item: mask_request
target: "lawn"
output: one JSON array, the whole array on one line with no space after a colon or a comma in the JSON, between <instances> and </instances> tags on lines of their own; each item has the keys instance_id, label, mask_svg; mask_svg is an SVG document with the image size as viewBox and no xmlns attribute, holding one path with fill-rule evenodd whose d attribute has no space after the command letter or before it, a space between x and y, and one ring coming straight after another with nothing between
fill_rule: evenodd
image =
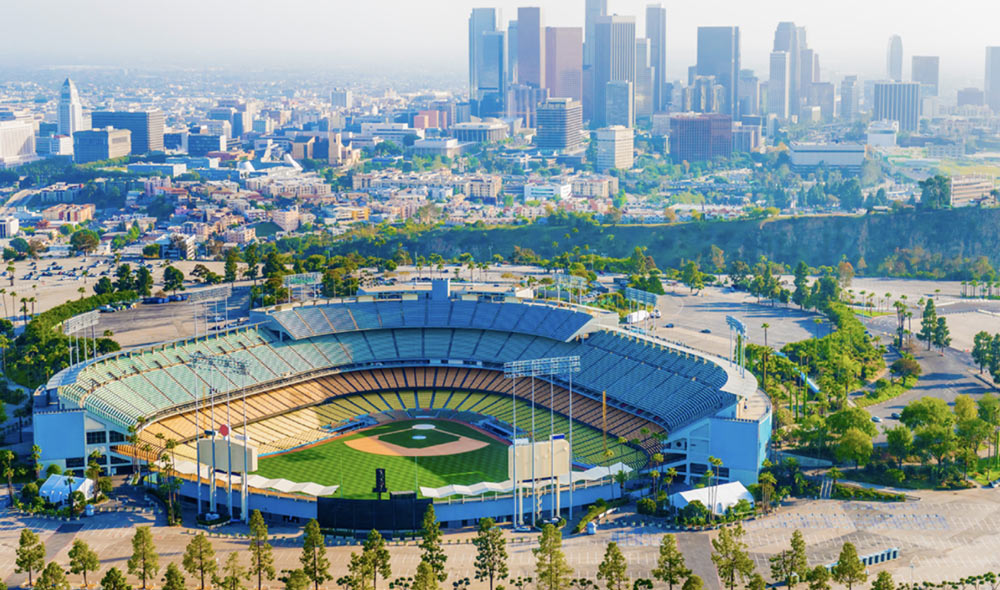
<instances>
[{"instance_id":1,"label":"lawn","mask_svg":"<svg viewBox=\"0 0 1000 590\"><path fill-rule=\"evenodd\" d=\"M379 436L378 440L391 444L413 449L420 449L456 441L460 438L455 435L445 432L439 429L433 430L415 430L409 429L390 433ZM423 438L413 438L421 435Z\"/></svg>"},{"instance_id":2,"label":"lawn","mask_svg":"<svg viewBox=\"0 0 1000 590\"><path fill-rule=\"evenodd\" d=\"M373 488L376 468L385 468L388 488L393 491L419 490L419 486L439 487L451 484L471 484L483 481L503 481L507 479L507 446L467 426L447 421L425 420L410 420L390 423L309 448L281 455L260 458L256 474L268 478L283 478L298 482L313 482L323 485L341 485L340 498L374 498ZM478 450L460 454L418 458L377 455L354 450L344 443L350 440L394 433L401 438L389 441L399 445L404 438L410 447L415 443L423 443L435 436L442 436L435 444L457 438L450 435L460 435L489 442L489 445ZM418 423L433 423L438 430L412 431L412 426ZM417 432L429 437L424 441L414 441L411 437Z\"/></svg>"}]
</instances>

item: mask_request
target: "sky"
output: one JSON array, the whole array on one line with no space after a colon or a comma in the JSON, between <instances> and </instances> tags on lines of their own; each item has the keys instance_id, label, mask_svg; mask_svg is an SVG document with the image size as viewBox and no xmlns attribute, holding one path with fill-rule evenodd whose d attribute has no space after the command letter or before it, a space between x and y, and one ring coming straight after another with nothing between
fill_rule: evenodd
<instances>
[{"instance_id":1,"label":"sky","mask_svg":"<svg viewBox=\"0 0 1000 590\"><path fill-rule=\"evenodd\" d=\"M584 0L246 0L224 0L3 0L0 65L78 65L214 67L250 64L345 68L413 68L452 71L459 80L466 70L468 13L475 6L497 6L505 21L516 17L517 5L541 5L546 26L582 26ZM986 45L1000 45L1000 3L995 0L751 0L663 0L668 10L668 78L683 79L695 58L696 28L701 25L740 25L743 64L764 77L775 25L785 19L807 28L810 47L819 52L825 80L856 73L869 78L884 76L887 39L892 33L903 36L906 76L911 55L940 55L943 87L982 86ZM647 0L609 0L609 12L636 15L641 35Z\"/></svg>"}]
</instances>

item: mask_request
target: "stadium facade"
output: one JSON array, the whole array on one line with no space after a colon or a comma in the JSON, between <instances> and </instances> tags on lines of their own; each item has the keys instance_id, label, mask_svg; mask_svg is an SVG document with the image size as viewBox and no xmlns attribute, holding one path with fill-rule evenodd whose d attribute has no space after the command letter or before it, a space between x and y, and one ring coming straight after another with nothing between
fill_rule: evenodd
<instances>
[{"instance_id":1,"label":"stadium facade","mask_svg":"<svg viewBox=\"0 0 1000 590\"><path fill-rule=\"evenodd\" d=\"M723 461L715 471L720 481L755 482L768 450L772 412L754 377L727 360L618 328L618 315L578 306L559 305L495 294L452 294L445 280L424 291L281 305L252 311L249 325L200 337L122 351L64 369L36 392L34 438L41 451L41 463L82 474L90 454L97 450L108 473L128 473L136 462L161 456L166 439L177 441L180 465L197 433L207 428L209 401L231 403L234 432L239 432L244 411L250 425L350 396L412 391L413 395L393 397L387 407L362 408L344 423L380 415L423 417L431 411L477 413L472 401L464 408L452 392L459 390L525 398L526 387L503 377L504 362L579 355L581 371L572 374L536 378L555 387L553 410L564 415L570 397L575 405L573 420L605 431L608 438L629 440L644 457L662 453L661 469L676 468L679 482L694 484L709 468L709 456ZM249 508L287 517L314 518L318 501L298 488L290 493L270 482L257 488L250 478ZM514 505L497 494L436 500L440 520L461 523L483 516L510 517ZM248 371L239 376L200 367L191 360L202 355L239 361ZM613 482L600 486L581 486L571 502L579 506L608 495ZM190 499L201 493L191 470L180 492ZM574 463L579 471L593 466L574 448ZM138 450L129 443L130 430L137 432ZM570 500L564 495L560 505L566 509ZM292 442L277 440L273 444L291 446ZM639 469L653 468L645 460Z\"/></svg>"}]
</instances>

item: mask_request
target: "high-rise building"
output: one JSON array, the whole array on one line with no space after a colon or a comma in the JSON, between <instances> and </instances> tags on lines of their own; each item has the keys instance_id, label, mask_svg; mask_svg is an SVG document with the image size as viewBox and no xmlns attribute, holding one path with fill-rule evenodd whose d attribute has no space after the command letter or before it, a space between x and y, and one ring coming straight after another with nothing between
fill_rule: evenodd
<instances>
[{"instance_id":1,"label":"high-rise building","mask_svg":"<svg viewBox=\"0 0 1000 590\"><path fill-rule=\"evenodd\" d=\"M635 61L636 25L634 17L614 15L596 18L595 33L593 76L593 98L592 127L604 127L609 125L607 114L609 84L613 82L629 82L631 86L635 81Z\"/></svg>"},{"instance_id":2,"label":"high-rise building","mask_svg":"<svg viewBox=\"0 0 1000 590\"><path fill-rule=\"evenodd\" d=\"M937 56L912 56L912 62L911 77L912 81L920 84L923 96L938 96L939 92L939 74L940 58Z\"/></svg>"},{"instance_id":3,"label":"high-rise building","mask_svg":"<svg viewBox=\"0 0 1000 590\"><path fill-rule=\"evenodd\" d=\"M812 49L805 48L799 51L799 79L797 83L793 81L792 86L797 88L798 96L798 102L793 104L790 108L790 110L800 109L807 105L813 105L811 88L814 83L819 82L818 61L818 57Z\"/></svg>"},{"instance_id":4,"label":"high-rise building","mask_svg":"<svg viewBox=\"0 0 1000 590\"><path fill-rule=\"evenodd\" d=\"M835 101L836 89L833 83L829 82L815 82L810 85L810 98L809 103L820 108L821 119L825 122L831 122L835 114Z\"/></svg>"},{"instance_id":5,"label":"high-rise building","mask_svg":"<svg viewBox=\"0 0 1000 590\"><path fill-rule=\"evenodd\" d=\"M994 113L1000 113L1000 46L986 47L986 67L984 93L985 97L986 105L990 107Z\"/></svg>"},{"instance_id":6,"label":"high-rise building","mask_svg":"<svg viewBox=\"0 0 1000 590\"><path fill-rule=\"evenodd\" d=\"M15 166L30 160L36 156L35 131L32 121L24 119L0 120L0 168Z\"/></svg>"},{"instance_id":7,"label":"high-rise building","mask_svg":"<svg viewBox=\"0 0 1000 590\"><path fill-rule=\"evenodd\" d=\"M669 140L670 156L675 163L686 162L706 161L721 157L727 158L731 156L733 144L732 129L732 120L728 115L718 114L682 114L671 117L671 131Z\"/></svg>"},{"instance_id":8,"label":"high-rise building","mask_svg":"<svg viewBox=\"0 0 1000 590\"><path fill-rule=\"evenodd\" d=\"M737 92L737 99L739 107L739 112L743 115L760 115L760 82L753 70L744 69L740 71Z\"/></svg>"},{"instance_id":9,"label":"high-rise building","mask_svg":"<svg viewBox=\"0 0 1000 590\"><path fill-rule=\"evenodd\" d=\"M555 97L572 98L578 101L582 101L582 53L583 31L580 27L547 27L545 48L547 88L549 89L549 95Z\"/></svg>"},{"instance_id":10,"label":"high-rise building","mask_svg":"<svg viewBox=\"0 0 1000 590\"><path fill-rule=\"evenodd\" d=\"M628 81L613 81L606 84L606 91L605 120L608 126L619 125L627 127L633 127L635 122L635 96L633 83Z\"/></svg>"},{"instance_id":11,"label":"high-rise building","mask_svg":"<svg viewBox=\"0 0 1000 590\"><path fill-rule=\"evenodd\" d=\"M507 108L506 116L510 118L520 118L526 127L534 128L537 124L536 115L538 105L548 99L549 95L548 89L535 87L522 84L515 84L508 87L506 103Z\"/></svg>"},{"instance_id":12,"label":"high-rise building","mask_svg":"<svg viewBox=\"0 0 1000 590\"><path fill-rule=\"evenodd\" d=\"M889 80L899 82L903 80L903 46L901 37L898 35L892 35L889 40L887 52L887 76Z\"/></svg>"},{"instance_id":13,"label":"high-rise building","mask_svg":"<svg viewBox=\"0 0 1000 590\"><path fill-rule=\"evenodd\" d=\"M667 92L666 47L667 43L666 28L666 11L661 4L651 4L646 7L645 35L649 42L650 65L652 69L652 107L654 112L662 112L668 110L669 102L669 96Z\"/></svg>"},{"instance_id":14,"label":"high-rise building","mask_svg":"<svg viewBox=\"0 0 1000 590\"><path fill-rule=\"evenodd\" d=\"M517 43L518 75L517 82L538 88L546 88L544 28L542 24L542 12L540 7L518 7L517 30L518 34Z\"/></svg>"},{"instance_id":15,"label":"high-rise building","mask_svg":"<svg viewBox=\"0 0 1000 590\"><path fill-rule=\"evenodd\" d=\"M353 96L351 91L347 89L336 89L330 92L330 98L331 106L335 108L342 108L349 109L353 107Z\"/></svg>"},{"instance_id":16,"label":"high-rise building","mask_svg":"<svg viewBox=\"0 0 1000 590\"><path fill-rule=\"evenodd\" d=\"M222 134L196 133L191 133L187 139L187 149L190 156L202 157L212 152L221 152L226 151L227 145L226 136Z\"/></svg>"},{"instance_id":17,"label":"high-rise building","mask_svg":"<svg viewBox=\"0 0 1000 590\"><path fill-rule=\"evenodd\" d=\"M616 125L596 130L596 160L595 165L596 169L603 172L614 168L625 170L632 168L634 161L634 132L630 127Z\"/></svg>"},{"instance_id":18,"label":"high-rise building","mask_svg":"<svg viewBox=\"0 0 1000 590\"><path fill-rule=\"evenodd\" d=\"M593 66L594 60L595 27L596 27L597 18L607 16L607 0L586 0L585 7L585 21L583 66Z\"/></svg>"},{"instance_id":19,"label":"high-rise building","mask_svg":"<svg viewBox=\"0 0 1000 590\"><path fill-rule=\"evenodd\" d=\"M861 89L856 75L852 75L843 77L840 87L840 118L847 121L852 121L858 118L860 102L860 93Z\"/></svg>"},{"instance_id":20,"label":"high-rise building","mask_svg":"<svg viewBox=\"0 0 1000 590\"><path fill-rule=\"evenodd\" d=\"M517 82L518 78L518 45L517 41L518 37L518 24L516 19L508 22L507 37L507 45L508 49L507 58L507 80L508 84L513 84Z\"/></svg>"},{"instance_id":21,"label":"high-rise building","mask_svg":"<svg viewBox=\"0 0 1000 590\"><path fill-rule=\"evenodd\" d=\"M536 146L543 150L552 150L564 152L576 152L582 147L582 133L583 129L582 106L581 101L568 98L556 97L548 100L537 107L537 133L535 137Z\"/></svg>"},{"instance_id":22,"label":"high-rise building","mask_svg":"<svg viewBox=\"0 0 1000 590\"><path fill-rule=\"evenodd\" d=\"M649 120L654 112L653 84L654 80L654 69L651 63L651 56L649 39L639 37L636 41L636 71L634 89L634 109L636 118Z\"/></svg>"},{"instance_id":23,"label":"high-rise building","mask_svg":"<svg viewBox=\"0 0 1000 590\"><path fill-rule=\"evenodd\" d=\"M985 103L984 93L980 88L969 87L957 91L957 106L983 106Z\"/></svg>"},{"instance_id":24,"label":"high-rise building","mask_svg":"<svg viewBox=\"0 0 1000 590\"><path fill-rule=\"evenodd\" d=\"M164 112L157 110L150 111L96 111L92 113L92 125L98 129L102 128L111 127L118 129L128 129L131 133L131 154L138 155L159 151L163 151L164 119Z\"/></svg>"},{"instance_id":25,"label":"high-rise building","mask_svg":"<svg viewBox=\"0 0 1000 590\"><path fill-rule=\"evenodd\" d=\"M87 129L89 127L85 123L84 114L76 85L71 79L66 78L61 88L58 108L59 128L59 134L71 136L75 132Z\"/></svg>"},{"instance_id":26,"label":"high-rise building","mask_svg":"<svg viewBox=\"0 0 1000 590\"><path fill-rule=\"evenodd\" d=\"M802 52L805 47L804 29L796 26L794 22L779 22L775 32L773 47L774 52L788 52L787 76L788 75L786 107L780 107L789 113L781 118L787 118L793 115L798 115L801 98L800 86L801 80L801 62ZM771 85L769 81L769 112L776 112L770 102Z\"/></svg>"},{"instance_id":27,"label":"high-rise building","mask_svg":"<svg viewBox=\"0 0 1000 590\"><path fill-rule=\"evenodd\" d=\"M131 152L131 132L127 129L117 129L107 128L78 131L73 134L74 144L74 160L78 163L84 163L114 159L126 156Z\"/></svg>"},{"instance_id":28,"label":"high-rise building","mask_svg":"<svg viewBox=\"0 0 1000 590\"><path fill-rule=\"evenodd\" d=\"M918 129L920 106L920 84L913 82L877 82L874 87L873 118L877 121L885 120L898 122L900 131L913 132Z\"/></svg>"},{"instance_id":29,"label":"high-rise building","mask_svg":"<svg viewBox=\"0 0 1000 590\"><path fill-rule=\"evenodd\" d=\"M497 13L495 8L474 8L471 12L468 25L469 29L468 51L469 63L469 86L470 100L475 101L479 99L479 91L480 87L479 76L481 40L484 33L496 31L497 21Z\"/></svg>"},{"instance_id":30,"label":"high-rise building","mask_svg":"<svg viewBox=\"0 0 1000 590\"><path fill-rule=\"evenodd\" d=\"M768 91L767 102L768 113L776 115L781 121L789 118L790 112L791 59L788 51L773 51L770 56L770 74L767 87Z\"/></svg>"},{"instance_id":31,"label":"high-rise building","mask_svg":"<svg viewBox=\"0 0 1000 590\"><path fill-rule=\"evenodd\" d=\"M738 107L736 99L736 89L740 64L740 34L739 27L699 27L698 32L696 73L701 76L714 76L717 84L724 88L723 102L719 110L724 113L734 115L738 113Z\"/></svg>"},{"instance_id":32,"label":"high-rise building","mask_svg":"<svg viewBox=\"0 0 1000 590\"><path fill-rule=\"evenodd\" d=\"M507 86L506 60L507 56L507 40L505 31L492 31L483 33L481 37L478 55L478 83L477 98L473 103L473 114L480 117L503 117L506 110Z\"/></svg>"}]
</instances>

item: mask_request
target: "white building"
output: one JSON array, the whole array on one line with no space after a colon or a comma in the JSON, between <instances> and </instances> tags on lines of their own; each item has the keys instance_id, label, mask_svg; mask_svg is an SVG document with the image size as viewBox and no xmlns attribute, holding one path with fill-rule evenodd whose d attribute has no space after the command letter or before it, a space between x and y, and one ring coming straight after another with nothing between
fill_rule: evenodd
<instances>
[{"instance_id":1,"label":"white building","mask_svg":"<svg viewBox=\"0 0 1000 590\"><path fill-rule=\"evenodd\" d=\"M35 132L33 123L29 120L17 119L18 120L0 121L0 167L6 167L15 166L36 158L35 141Z\"/></svg>"},{"instance_id":2,"label":"white building","mask_svg":"<svg viewBox=\"0 0 1000 590\"><path fill-rule=\"evenodd\" d=\"M338 89L331 92L330 97L331 106L338 108L344 108L349 109L353 107L353 98L351 90L342 89Z\"/></svg>"},{"instance_id":3,"label":"white building","mask_svg":"<svg viewBox=\"0 0 1000 590\"><path fill-rule=\"evenodd\" d=\"M17 236L19 232L19 221L16 217L8 216L0 219L0 239L9 239Z\"/></svg>"},{"instance_id":4,"label":"white building","mask_svg":"<svg viewBox=\"0 0 1000 590\"><path fill-rule=\"evenodd\" d=\"M525 201L533 201L558 200L567 199L572 196L572 184L543 183L529 183L524 185L523 194Z\"/></svg>"},{"instance_id":5,"label":"white building","mask_svg":"<svg viewBox=\"0 0 1000 590\"><path fill-rule=\"evenodd\" d=\"M36 137L36 151L41 156L72 156L73 152L73 138L69 136L59 135L51 135L53 136Z\"/></svg>"},{"instance_id":6,"label":"white building","mask_svg":"<svg viewBox=\"0 0 1000 590\"><path fill-rule=\"evenodd\" d=\"M71 79L67 78L61 87L58 114L59 119L58 124L59 135L72 136L75 132L89 129L89 125L86 124L84 114L76 85Z\"/></svg>"},{"instance_id":7,"label":"white building","mask_svg":"<svg viewBox=\"0 0 1000 590\"><path fill-rule=\"evenodd\" d=\"M874 148L889 148L897 146L896 140L899 129L899 125L898 121L881 120L883 121L873 121L869 126L867 132L867 145Z\"/></svg>"},{"instance_id":8,"label":"white building","mask_svg":"<svg viewBox=\"0 0 1000 590\"><path fill-rule=\"evenodd\" d=\"M790 147L790 158L793 169L802 169L815 168L821 164L828 168L838 168L859 171L866 157L866 146L859 143L831 143L827 144L813 143L792 143Z\"/></svg>"},{"instance_id":9,"label":"white building","mask_svg":"<svg viewBox=\"0 0 1000 590\"><path fill-rule=\"evenodd\" d=\"M632 168L634 161L633 157L634 139L633 129L619 125L598 129L596 135L597 147L596 168L602 172L614 168L625 170Z\"/></svg>"}]
</instances>

